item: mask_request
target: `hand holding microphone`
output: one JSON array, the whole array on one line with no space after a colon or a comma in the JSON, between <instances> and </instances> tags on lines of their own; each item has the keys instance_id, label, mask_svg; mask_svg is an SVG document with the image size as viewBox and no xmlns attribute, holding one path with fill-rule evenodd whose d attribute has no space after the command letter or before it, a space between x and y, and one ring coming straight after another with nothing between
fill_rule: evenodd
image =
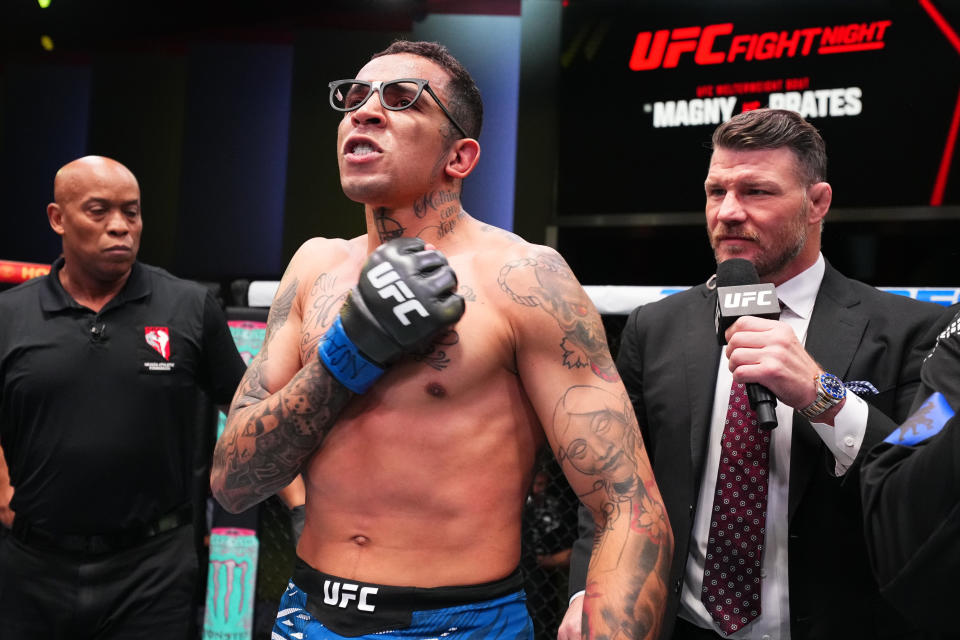
<instances>
[{"instance_id":1,"label":"hand holding microphone","mask_svg":"<svg viewBox=\"0 0 960 640\"><path fill-rule=\"evenodd\" d=\"M746 259L735 258L719 263L717 271L717 300L715 323L718 339L721 345L727 344L726 332L740 317L751 316L773 320L779 319L780 309L774 285L769 283L758 284L758 276L754 265ZM769 389L757 383L746 383L746 389L751 408L756 412L759 425L764 429L771 430L777 426L776 409L777 398Z\"/></svg>"},{"instance_id":2,"label":"hand holding microphone","mask_svg":"<svg viewBox=\"0 0 960 640\"><path fill-rule=\"evenodd\" d=\"M731 259L718 264L717 279L718 298L715 318L718 340L727 347L730 368L738 379L745 381L751 406L758 414L758 420L764 428L771 429L776 426L775 408L777 399L796 409L808 419L815 420L824 415L828 424L832 424L832 417L827 416L826 410L842 402L844 394L841 382L834 376L824 373L822 367L806 352L790 325L778 321L780 308L774 284L757 282L758 278L752 263L742 259ZM840 387L840 392L824 391L823 378Z\"/></svg>"}]
</instances>

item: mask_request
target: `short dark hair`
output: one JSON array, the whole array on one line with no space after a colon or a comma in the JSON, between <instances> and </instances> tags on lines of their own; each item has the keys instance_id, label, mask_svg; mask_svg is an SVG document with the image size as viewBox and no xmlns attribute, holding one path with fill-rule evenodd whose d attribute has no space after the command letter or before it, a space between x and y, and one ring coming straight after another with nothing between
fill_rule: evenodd
<instances>
[{"instance_id":1,"label":"short dark hair","mask_svg":"<svg viewBox=\"0 0 960 640\"><path fill-rule=\"evenodd\" d=\"M452 77L447 85L448 103L446 107L471 138L478 138L482 127L483 113L482 99L477 85L467 70L449 51L444 45L435 42L396 40L388 48L371 56L371 60L382 56L406 53L426 58L436 63ZM453 136L457 133L453 127Z\"/></svg>"},{"instance_id":2,"label":"short dark hair","mask_svg":"<svg viewBox=\"0 0 960 640\"><path fill-rule=\"evenodd\" d=\"M795 112L781 109L758 109L740 113L718 126L712 137L713 148L723 148L737 150L774 149L786 147L792 151L797 159L801 173L800 179L808 186L826 179L827 160L824 142L817 129Z\"/></svg>"}]
</instances>

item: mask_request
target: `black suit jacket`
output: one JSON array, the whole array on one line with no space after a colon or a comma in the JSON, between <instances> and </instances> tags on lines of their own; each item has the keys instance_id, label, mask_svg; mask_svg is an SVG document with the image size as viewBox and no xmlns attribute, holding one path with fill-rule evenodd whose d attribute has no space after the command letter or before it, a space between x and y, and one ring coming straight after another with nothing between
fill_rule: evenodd
<instances>
[{"instance_id":1,"label":"black suit jacket","mask_svg":"<svg viewBox=\"0 0 960 640\"><path fill-rule=\"evenodd\" d=\"M913 413L901 429L896 424L890 438L867 452L861 470L861 480L867 545L883 595L900 609L904 615L923 628L943 632L945 638L960 638L955 607L958 599L957 577L960 572L960 418L955 415L960 411L960 303L950 308L955 313L950 324L939 337L936 348L924 361L921 371L922 384L913 404ZM941 393L950 411L931 411L930 398L933 393ZM953 412L953 417L942 423Z\"/></svg>"},{"instance_id":2,"label":"black suit jacket","mask_svg":"<svg viewBox=\"0 0 960 640\"><path fill-rule=\"evenodd\" d=\"M675 537L663 638L669 638L676 618L692 524L704 468L717 370L721 351L713 326L716 292L702 285L633 310L624 329L616 363L632 401ZM794 412L789 489L789 590L792 640L896 637L902 626L899 616L879 598L877 586L870 570L864 546L857 469L852 469L840 479L834 476L833 456L803 417ZM926 331L945 311L944 307L887 293L845 277L827 264L809 325L805 348L826 370L846 380L868 380L880 391L866 400L870 403L868 425L860 456L888 434L890 422L880 411L899 422L906 416L917 387L922 356L931 347L917 344ZM593 533L590 513L581 510L581 537L575 546L571 569L571 593L583 587Z\"/></svg>"}]
</instances>

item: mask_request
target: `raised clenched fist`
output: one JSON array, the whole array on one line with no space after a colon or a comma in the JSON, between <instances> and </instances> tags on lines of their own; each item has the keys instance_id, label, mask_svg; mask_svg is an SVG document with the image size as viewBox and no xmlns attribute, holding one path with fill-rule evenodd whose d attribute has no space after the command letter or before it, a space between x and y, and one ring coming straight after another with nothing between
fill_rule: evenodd
<instances>
[{"instance_id":1,"label":"raised clenched fist","mask_svg":"<svg viewBox=\"0 0 960 640\"><path fill-rule=\"evenodd\" d=\"M444 256L436 250L427 250L422 240L415 238L397 238L381 245L369 256L361 271L359 281L348 296L334 325L321 342L319 349L320 355L327 367L345 386L358 393L366 390L383 371L383 367L396 361L405 354L421 350L437 335L460 319L465 309L464 298L456 294L457 278Z\"/></svg>"}]
</instances>

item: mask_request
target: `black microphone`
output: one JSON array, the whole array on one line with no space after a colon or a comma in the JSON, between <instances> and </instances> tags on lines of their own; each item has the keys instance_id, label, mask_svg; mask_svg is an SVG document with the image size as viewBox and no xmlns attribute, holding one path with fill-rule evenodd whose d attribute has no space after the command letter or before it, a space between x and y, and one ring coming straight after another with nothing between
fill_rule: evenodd
<instances>
[{"instance_id":1,"label":"black microphone","mask_svg":"<svg viewBox=\"0 0 960 640\"><path fill-rule=\"evenodd\" d=\"M755 267L750 261L740 258L732 258L718 264L717 273L717 303L715 315L715 324L718 340L721 345L727 344L724 332L741 316L753 316L775 320L779 320L780 308L775 288L772 283L758 283L759 279ZM767 430L774 429L778 425L775 411L777 399L769 389L757 383L746 383L746 389L751 408L756 412L760 427Z\"/></svg>"}]
</instances>

